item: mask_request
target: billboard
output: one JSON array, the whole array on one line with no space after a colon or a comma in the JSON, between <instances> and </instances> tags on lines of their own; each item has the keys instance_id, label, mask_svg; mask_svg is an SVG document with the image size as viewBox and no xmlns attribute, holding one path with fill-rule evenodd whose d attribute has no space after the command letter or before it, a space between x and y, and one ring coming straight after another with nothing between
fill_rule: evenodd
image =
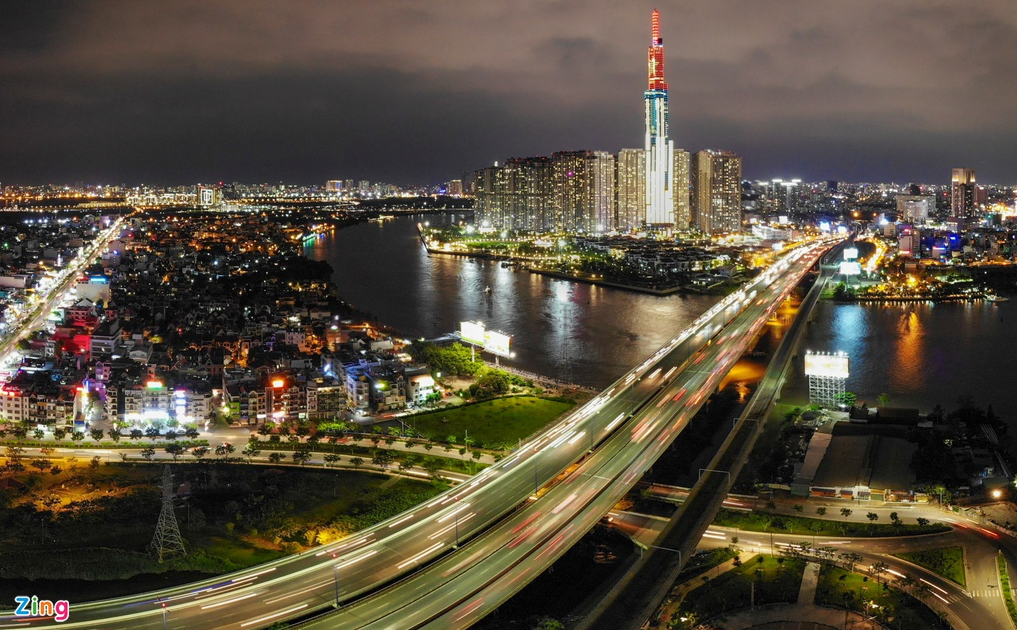
<instances>
[{"instance_id":1,"label":"billboard","mask_svg":"<svg viewBox=\"0 0 1017 630\"><path fill-rule=\"evenodd\" d=\"M464 342L482 347L486 352L506 357L511 357L511 336L492 330L486 330L483 324L475 322L460 322L460 337Z\"/></svg>"},{"instance_id":2,"label":"billboard","mask_svg":"<svg viewBox=\"0 0 1017 630\"><path fill-rule=\"evenodd\" d=\"M475 322L461 322L460 327L460 335L463 341L476 345L484 345L485 341L485 329L483 325Z\"/></svg>"},{"instance_id":3,"label":"billboard","mask_svg":"<svg viewBox=\"0 0 1017 630\"><path fill-rule=\"evenodd\" d=\"M843 353L831 354L822 354L806 353L805 358L805 374L809 376L821 376L843 378L849 377L849 359L847 355Z\"/></svg>"},{"instance_id":4,"label":"billboard","mask_svg":"<svg viewBox=\"0 0 1017 630\"><path fill-rule=\"evenodd\" d=\"M512 353L510 348L511 344L511 337L503 333L495 331L488 330L485 334L484 350L494 354L506 357L510 357Z\"/></svg>"},{"instance_id":5,"label":"billboard","mask_svg":"<svg viewBox=\"0 0 1017 630\"><path fill-rule=\"evenodd\" d=\"M847 261L856 260L858 257L858 249L855 247L849 247L844 249L843 254L843 259Z\"/></svg>"},{"instance_id":6,"label":"billboard","mask_svg":"<svg viewBox=\"0 0 1017 630\"><path fill-rule=\"evenodd\" d=\"M861 267L859 262L855 262L841 261L839 269L839 273L843 275L859 275L861 272Z\"/></svg>"}]
</instances>

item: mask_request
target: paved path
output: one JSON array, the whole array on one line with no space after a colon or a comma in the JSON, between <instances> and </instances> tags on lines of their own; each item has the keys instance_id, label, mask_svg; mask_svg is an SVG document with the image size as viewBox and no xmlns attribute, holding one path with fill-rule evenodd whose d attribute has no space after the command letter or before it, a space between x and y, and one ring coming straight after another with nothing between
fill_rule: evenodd
<instances>
[{"instance_id":1,"label":"paved path","mask_svg":"<svg viewBox=\"0 0 1017 630\"><path fill-rule=\"evenodd\" d=\"M813 562L809 562L805 568L799 594L799 597L797 602L799 606L808 606L813 604L815 600L816 590L818 583L820 568L820 564Z\"/></svg>"}]
</instances>

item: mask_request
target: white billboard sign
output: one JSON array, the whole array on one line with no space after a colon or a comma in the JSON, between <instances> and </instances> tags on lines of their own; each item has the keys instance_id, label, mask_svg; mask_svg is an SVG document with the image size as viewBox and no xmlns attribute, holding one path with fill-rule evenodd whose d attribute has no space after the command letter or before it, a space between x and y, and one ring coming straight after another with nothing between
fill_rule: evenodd
<instances>
[{"instance_id":1,"label":"white billboard sign","mask_svg":"<svg viewBox=\"0 0 1017 630\"><path fill-rule=\"evenodd\" d=\"M503 333L495 331L488 330L485 335L484 350L494 354L506 357L511 357L511 337Z\"/></svg>"},{"instance_id":2,"label":"white billboard sign","mask_svg":"<svg viewBox=\"0 0 1017 630\"><path fill-rule=\"evenodd\" d=\"M861 267L859 262L855 262L841 261L839 269L839 273L843 275L859 275L861 272Z\"/></svg>"},{"instance_id":3,"label":"white billboard sign","mask_svg":"<svg viewBox=\"0 0 1017 630\"><path fill-rule=\"evenodd\" d=\"M475 322L461 322L460 327L460 335L463 341L476 345L484 346L485 340L485 329L483 325Z\"/></svg>"},{"instance_id":4,"label":"white billboard sign","mask_svg":"<svg viewBox=\"0 0 1017 630\"><path fill-rule=\"evenodd\" d=\"M842 353L834 354L820 354L806 353L805 358L805 374L811 376L821 376L843 378L849 377L849 359L847 355Z\"/></svg>"}]
</instances>

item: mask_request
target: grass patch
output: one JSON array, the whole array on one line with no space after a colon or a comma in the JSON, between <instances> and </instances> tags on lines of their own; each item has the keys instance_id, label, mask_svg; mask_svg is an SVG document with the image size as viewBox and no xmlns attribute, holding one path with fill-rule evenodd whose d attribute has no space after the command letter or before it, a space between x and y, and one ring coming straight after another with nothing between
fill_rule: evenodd
<instances>
[{"instance_id":1,"label":"grass patch","mask_svg":"<svg viewBox=\"0 0 1017 630\"><path fill-rule=\"evenodd\" d=\"M754 532L776 532L802 535L869 537L889 537L948 532L950 527L942 524L930 524L922 526L915 524L905 524L897 525L890 523L880 524L851 522L817 519L801 516L780 515L761 512L747 513L721 509L713 523L719 526L732 527Z\"/></svg>"},{"instance_id":2,"label":"grass patch","mask_svg":"<svg viewBox=\"0 0 1017 630\"><path fill-rule=\"evenodd\" d=\"M1000 552L997 556L997 569L1000 580L1000 587L1003 594L1006 607L1012 623L1017 624L1017 606L1014 601L1009 578L1007 565L1003 555Z\"/></svg>"},{"instance_id":3,"label":"grass patch","mask_svg":"<svg viewBox=\"0 0 1017 630\"><path fill-rule=\"evenodd\" d=\"M339 470L276 469L207 462L174 465L175 483L189 482L192 493L177 505L176 515L189 555L159 564L148 551L161 503L157 487L162 465L118 464L73 469L58 476L24 473L19 477L36 480L23 496L10 497L17 506L0 511L0 582L32 579L122 581L122 586L111 585L110 593L132 592L131 582L152 583L156 574L219 574L258 564L319 544L331 542L425 501L442 489L440 484L379 474ZM36 497L58 492L62 502L51 509L37 504Z\"/></svg>"},{"instance_id":4,"label":"grass patch","mask_svg":"<svg viewBox=\"0 0 1017 630\"><path fill-rule=\"evenodd\" d=\"M894 554L898 557L927 569L966 588L963 548L958 546L949 547Z\"/></svg>"},{"instance_id":5,"label":"grass patch","mask_svg":"<svg viewBox=\"0 0 1017 630\"><path fill-rule=\"evenodd\" d=\"M199 539L194 545L196 549L201 549L206 555L221 559L238 567L247 567L270 561L286 555L278 548L274 549L266 545L261 541L245 539L244 537L236 537L226 538L213 535Z\"/></svg>"},{"instance_id":6,"label":"grass patch","mask_svg":"<svg viewBox=\"0 0 1017 630\"><path fill-rule=\"evenodd\" d=\"M861 613L864 607L867 613L886 623L888 617L893 617L893 627L902 630L925 630L931 628L950 628L949 624L940 618L939 614L911 595L863 575L851 572L839 567L824 565L820 571L815 602L820 605L842 608Z\"/></svg>"},{"instance_id":7,"label":"grass patch","mask_svg":"<svg viewBox=\"0 0 1017 630\"><path fill-rule=\"evenodd\" d=\"M713 578L706 575L696 578L703 583L688 593L680 608L680 615L691 613L701 620L709 619L726 611L750 606L754 582L755 605L778 603L793 603L797 601L805 565L803 560L778 558L767 555L757 555L742 565Z\"/></svg>"},{"instance_id":8,"label":"grass patch","mask_svg":"<svg viewBox=\"0 0 1017 630\"><path fill-rule=\"evenodd\" d=\"M413 416L407 422L419 433L437 441L444 441L450 436L455 436L456 444L462 444L468 433L478 447L495 448L514 447L519 440L527 437L548 424L573 406L569 403L532 396L511 396Z\"/></svg>"}]
</instances>

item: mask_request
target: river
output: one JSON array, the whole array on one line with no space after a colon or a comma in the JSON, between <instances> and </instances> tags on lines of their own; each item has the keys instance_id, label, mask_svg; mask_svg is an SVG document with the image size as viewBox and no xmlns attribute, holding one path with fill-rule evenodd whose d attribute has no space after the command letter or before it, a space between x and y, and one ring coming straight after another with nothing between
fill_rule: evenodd
<instances>
[{"instance_id":1,"label":"river","mask_svg":"<svg viewBox=\"0 0 1017 630\"><path fill-rule=\"evenodd\" d=\"M456 329L459 321L476 320L513 336L516 357L509 365L602 389L644 359L713 304L717 298L705 296L654 296L560 280L501 267L497 262L427 254L417 237L416 222L447 223L462 219L462 215L403 216L384 223L363 223L339 230L305 248L308 257L330 261L340 296L359 308L375 315L379 321L414 336L437 336ZM1011 392L1017 373L1017 300L1003 303L975 302L970 303L844 304L820 301L802 349L848 352L851 364L846 388L874 406L880 393L888 394L891 405L931 410L937 403L952 411L960 396L970 395L978 406L992 405L996 414L1017 427L1017 404ZM784 393L784 402L806 403L807 388L799 357Z\"/></svg>"},{"instance_id":2,"label":"river","mask_svg":"<svg viewBox=\"0 0 1017 630\"><path fill-rule=\"evenodd\" d=\"M460 321L478 321L512 336L515 358L504 364L597 388L605 387L654 352L719 299L713 296L656 296L562 280L501 267L500 263L427 253L418 239L416 222L448 223L462 219L463 214L401 216L383 223L363 223L338 230L306 246L305 254L312 259L329 261L335 271L333 277L340 295L360 310L373 314L381 322L414 337L434 337L457 330Z\"/></svg>"}]
</instances>

